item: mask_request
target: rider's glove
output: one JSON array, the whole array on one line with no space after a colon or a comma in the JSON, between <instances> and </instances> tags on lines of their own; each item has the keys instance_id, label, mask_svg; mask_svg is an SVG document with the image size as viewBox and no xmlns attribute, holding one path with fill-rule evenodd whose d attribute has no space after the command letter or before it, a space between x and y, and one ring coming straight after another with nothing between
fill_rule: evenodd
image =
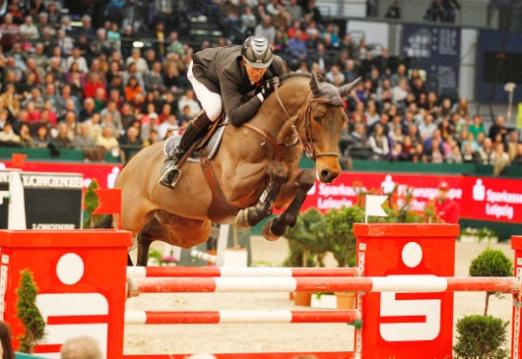
<instances>
[{"instance_id":1,"label":"rider's glove","mask_svg":"<svg viewBox=\"0 0 522 359\"><path fill-rule=\"evenodd\" d=\"M279 78L277 77L273 77L273 78L266 80L259 89L257 95L257 96L261 101L262 102L272 93L275 88L279 86Z\"/></svg>"}]
</instances>

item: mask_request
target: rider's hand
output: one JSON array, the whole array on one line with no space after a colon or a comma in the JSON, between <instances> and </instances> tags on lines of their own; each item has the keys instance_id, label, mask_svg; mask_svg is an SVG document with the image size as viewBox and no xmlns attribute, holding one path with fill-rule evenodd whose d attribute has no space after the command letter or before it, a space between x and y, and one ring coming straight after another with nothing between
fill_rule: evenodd
<instances>
[{"instance_id":1,"label":"rider's hand","mask_svg":"<svg viewBox=\"0 0 522 359\"><path fill-rule=\"evenodd\" d=\"M277 86L279 86L279 78L277 77L273 77L273 78L266 80L261 86L258 91L257 95L261 101L262 102L270 95Z\"/></svg>"}]
</instances>

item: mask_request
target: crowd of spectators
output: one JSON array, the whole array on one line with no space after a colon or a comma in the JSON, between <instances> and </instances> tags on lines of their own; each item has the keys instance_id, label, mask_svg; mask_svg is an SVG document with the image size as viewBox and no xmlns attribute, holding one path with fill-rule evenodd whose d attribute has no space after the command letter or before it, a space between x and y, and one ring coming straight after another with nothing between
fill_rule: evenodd
<instances>
[{"instance_id":1,"label":"crowd of spectators","mask_svg":"<svg viewBox=\"0 0 522 359\"><path fill-rule=\"evenodd\" d=\"M341 135L340 149L344 155L359 158L399 161L433 162L522 163L522 145L518 143L518 132L506 129L502 115L487 133L481 116L472 114L466 99L449 99L427 89L424 75L421 71L409 68L398 58L389 56L386 48L368 46L363 38L355 38L349 33L342 35L337 24L326 20L313 0L302 3L297 0L237 1L216 1L211 8L223 31L223 37L197 44L190 43L189 38L179 36L180 29L173 25L174 9L165 8L165 1L152 1L146 16L137 17L124 1L112 0L102 9L92 8L75 23L73 17L62 13L58 2L12 0L1 20L0 85L0 141L2 145L48 148L55 154L64 149L75 148L83 151L88 159L101 160L108 153L118 156L125 162L140 148L167 138L184 126L201 108L184 74L193 52L205 47L238 43L251 34L262 35L272 42L276 52L286 60L290 69L296 71L315 71L335 85L341 85L360 76L364 79L346 100L347 121ZM140 19L140 26L150 29L148 42L136 35L136 18Z\"/></svg>"}]
</instances>

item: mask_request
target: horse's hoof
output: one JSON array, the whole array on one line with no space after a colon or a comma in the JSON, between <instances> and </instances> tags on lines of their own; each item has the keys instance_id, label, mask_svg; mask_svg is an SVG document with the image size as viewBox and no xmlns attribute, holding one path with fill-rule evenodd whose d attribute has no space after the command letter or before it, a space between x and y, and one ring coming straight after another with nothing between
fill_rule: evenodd
<instances>
[{"instance_id":1,"label":"horse's hoof","mask_svg":"<svg viewBox=\"0 0 522 359\"><path fill-rule=\"evenodd\" d=\"M279 239L280 237L280 236L273 234L271 229L273 222L273 220L272 220L265 224L265 225L263 228L262 233L266 240L267 239L269 241L274 241Z\"/></svg>"},{"instance_id":2,"label":"horse's hoof","mask_svg":"<svg viewBox=\"0 0 522 359\"><path fill-rule=\"evenodd\" d=\"M249 228L251 227L248 222L248 211L245 209L243 209L237 214L235 218L234 225L244 228Z\"/></svg>"}]
</instances>

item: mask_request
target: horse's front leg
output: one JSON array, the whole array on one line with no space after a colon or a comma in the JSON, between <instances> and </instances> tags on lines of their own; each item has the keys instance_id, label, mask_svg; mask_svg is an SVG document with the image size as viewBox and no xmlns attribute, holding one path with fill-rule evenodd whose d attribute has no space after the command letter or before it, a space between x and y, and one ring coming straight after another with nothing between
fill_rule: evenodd
<instances>
[{"instance_id":1,"label":"horse's front leg","mask_svg":"<svg viewBox=\"0 0 522 359\"><path fill-rule=\"evenodd\" d=\"M295 223L300 209L306 198L308 192L315 182L314 169L309 169L307 170L303 170L296 179L294 190L295 191L293 200L286 210L279 216L269 221L263 228L263 234L266 239L271 240L276 240L285 233L288 226L293 226Z\"/></svg>"},{"instance_id":2,"label":"horse's front leg","mask_svg":"<svg viewBox=\"0 0 522 359\"><path fill-rule=\"evenodd\" d=\"M268 185L260 197L256 205L242 210L237 215L235 221L236 225L244 227L253 227L263 219L271 215L274 201L279 194L282 186L288 180L288 171L286 167L282 162L276 161L271 161L268 171L270 180Z\"/></svg>"}]
</instances>

